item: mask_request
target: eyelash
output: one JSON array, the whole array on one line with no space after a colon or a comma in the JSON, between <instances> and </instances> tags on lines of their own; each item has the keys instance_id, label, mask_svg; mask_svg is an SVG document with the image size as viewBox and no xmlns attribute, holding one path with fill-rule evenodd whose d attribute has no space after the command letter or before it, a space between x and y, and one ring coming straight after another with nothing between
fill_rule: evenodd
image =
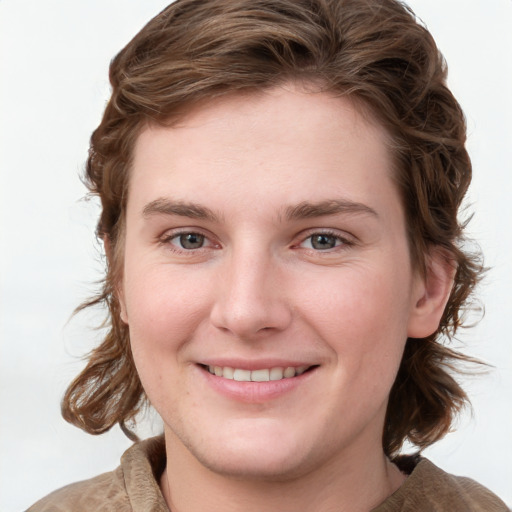
<instances>
[{"instance_id":1,"label":"eyelash","mask_svg":"<svg viewBox=\"0 0 512 512\"><path fill-rule=\"evenodd\" d=\"M333 237L336 241L336 243L341 242L330 249L322 249L308 248L306 249L318 253L325 253L327 254L337 249L339 250L343 250L352 246L356 243L344 236L341 236L340 233L332 230L316 230L314 231L310 231L305 238L302 238L301 242L297 245L299 246L303 244L308 240L312 240L316 236Z\"/></svg>"},{"instance_id":2,"label":"eyelash","mask_svg":"<svg viewBox=\"0 0 512 512\"><path fill-rule=\"evenodd\" d=\"M191 230L185 230L176 231L169 233L165 234L159 239L159 243L166 246L170 251L178 253L190 253L195 252L209 248L210 246L202 246L195 249L187 249L183 247L180 248L172 243L173 240L185 235L195 235L203 238L205 241L210 240L207 235L199 231ZM211 247L212 246L216 245L210 242Z\"/></svg>"},{"instance_id":3,"label":"eyelash","mask_svg":"<svg viewBox=\"0 0 512 512\"><path fill-rule=\"evenodd\" d=\"M212 247L216 248L216 244L212 242L208 236L198 230L185 229L165 234L159 239L159 243L165 246L173 252L182 254L185 253L195 253ZM354 241L342 236L337 231L325 230L315 230L309 231L305 237L302 235L299 243L292 245L292 248L299 248L308 240L312 241L313 237L318 236L331 237L335 239L335 247L324 249L316 249L313 247L303 247L305 250L322 254L328 254L337 250L343 250L355 245ZM195 248L189 248L179 247L171 242L176 239L184 235L195 235L203 238L203 241L210 241L209 245Z\"/></svg>"}]
</instances>

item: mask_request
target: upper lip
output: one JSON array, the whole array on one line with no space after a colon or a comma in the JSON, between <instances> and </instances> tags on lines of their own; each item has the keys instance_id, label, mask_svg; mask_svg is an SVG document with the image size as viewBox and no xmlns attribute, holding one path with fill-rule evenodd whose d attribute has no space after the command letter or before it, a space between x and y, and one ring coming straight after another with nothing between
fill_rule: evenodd
<instances>
[{"instance_id":1,"label":"upper lip","mask_svg":"<svg viewBox=\"0 0 512 512\"><path fill-rule=\"evenodd\" d=\"M215 358L210 359L206 359L199 362L199 364L206 366L210 366L227 367L246 370L251 370L268 369L280 367L284 368L291 367L310 367L318 364L313 362L302 360L272 359L244 360L246 359Z\"/></svg>"}]
</instances>

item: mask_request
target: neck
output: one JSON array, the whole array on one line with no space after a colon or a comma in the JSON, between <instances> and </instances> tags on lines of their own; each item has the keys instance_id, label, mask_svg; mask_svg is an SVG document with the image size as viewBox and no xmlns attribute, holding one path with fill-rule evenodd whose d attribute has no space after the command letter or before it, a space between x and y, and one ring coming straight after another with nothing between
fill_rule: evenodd
<instances>
[{"instance_id":1,"label":"neck","mask_svg":"<svg viewBox=\"0 0 512 512\"><path fill-rule=\"evenodd\" d=\"M306 473L280 479L269 480L237 477L212 471L200 463L176 437L166 431L166 447L168 464L161 478L161 489L171 512L202 512L207 509L211 512L260 512L264 510L268 512L290 512L298 510L305 512L324 512L336 510L338 512L368 512L378 505L399 488L405 479L396 466L387 459L382 450L368 447L356 457L336 457L317 468Z\"/></svg>"}]
</instances>

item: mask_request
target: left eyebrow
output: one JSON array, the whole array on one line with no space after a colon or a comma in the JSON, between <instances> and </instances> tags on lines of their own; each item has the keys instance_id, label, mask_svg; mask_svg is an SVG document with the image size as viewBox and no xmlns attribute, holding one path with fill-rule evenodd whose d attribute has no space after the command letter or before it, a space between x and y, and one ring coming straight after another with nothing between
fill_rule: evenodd
<instances>
[{"instance_id":1,"label":"left eyebrow","mask_svg":"<svg viewBox=\"0 0 512 512\"><path fill-rule=\"evenodd\" d=\"M341 199L332 199L314 203L305 201L293 206L288 206L284 212L287 220L297 220L331 215L344 214L362 214L369 215L379 218L377 212L372 208L362 203Z\"/></svg>"}]
</instances>

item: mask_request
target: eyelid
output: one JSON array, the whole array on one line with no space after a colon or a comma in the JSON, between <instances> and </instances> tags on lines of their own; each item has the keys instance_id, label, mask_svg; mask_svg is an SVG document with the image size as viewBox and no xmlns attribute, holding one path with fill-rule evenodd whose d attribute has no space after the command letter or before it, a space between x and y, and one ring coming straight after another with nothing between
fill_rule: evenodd
<instances>
[{"instance_id":1,"label":"eyelid","mask_svg":"<svg viewBox=\"0 0 512 512\"><path fill-rule=\"evenodd\" d=\"M342 242L342 243L330 249L322 250L307 248L305 249L310 250L320 253L320 252L327 253L335 250L339 247L349 247L355 245L357 241L356 237L347 232L329 228L311 228L301 233L298 237L298 242L293 244L293 247L300 248L303 243L314 235L320 235L331 236Z\"/></svg>"},{"instance_id":2,"label":"eyelid","mask_svg":"<svg viewBox=\"0 0 512 512\"><path fill-rule=\"evenodd\" d=\"M221 244L215 241L215 237L207 230L194 226L173 228L167 230L157 237L157 243L170 247L173 252L186 253L198 252L206 249L215 248L220 248ZM295 238L296 242L291 243L291 248L300 248L305 241L315 235L322 235L334 237L342 243L330 249L323 250L308 248L303 248L317 253L322 252L327 253L335 250L339 247L349 247L357 244L357 238L353 235L344 231L331 228L310 228L298 234ZM208 245L195 249L188 249L180 248L176 245L169 242L183 234L197 234L203 236Z\"/></svg>"},{"instance_id":3,"label":"eyelid","mask_svg":"<svg viewBox=\"0 0 512 512\"><path fill-rule=\"evenodd\" d=\"M167 229L163 234L157 237L158 244L164 245L174 252L181 253L189 253L198 252L207 249L220 247L220 244L214 241L211 234L203 229L195 227L182 227L178 228ZM172 240L184 234L195 234L203 236L205 240L209 243L202 247L195 249L188 249L180 248L176 245L171 243Z\"/></svg>"}]
</instances>

